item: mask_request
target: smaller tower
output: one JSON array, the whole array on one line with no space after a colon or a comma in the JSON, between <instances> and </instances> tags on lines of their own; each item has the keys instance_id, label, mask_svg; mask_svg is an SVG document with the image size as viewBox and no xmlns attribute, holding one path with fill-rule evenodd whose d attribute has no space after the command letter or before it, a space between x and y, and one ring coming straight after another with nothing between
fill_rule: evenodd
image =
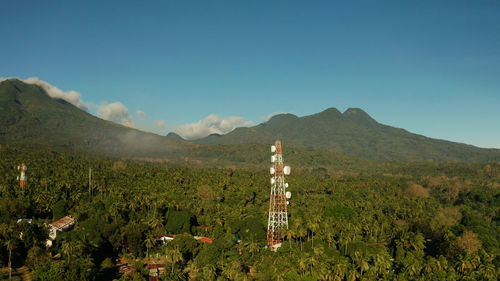
<instances>
[{"instance_id":1,"label":"smaller tower","mask_svg":"<svg viewBox=\"0 0 500 281\"><path fill-rule=\"evenodd\" d=\"M20 170L20 176L17 177L17 178L20 182L20 188L23 189L26 187L27 178L26 175L27 167L23 162L19 167L18 165L18 170Z\"/></svg>"}]
</instances>

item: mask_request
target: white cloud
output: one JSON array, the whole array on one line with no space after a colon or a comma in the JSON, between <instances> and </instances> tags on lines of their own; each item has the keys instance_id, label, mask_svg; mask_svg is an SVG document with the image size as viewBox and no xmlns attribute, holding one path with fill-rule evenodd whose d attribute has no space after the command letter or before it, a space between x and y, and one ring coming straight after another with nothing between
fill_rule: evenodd
<instances>
[{"instance_id":1,"label":"white cloud","mask_svg":"<svg viewBox=\"0 0 500 281\"><path fill-rule=\"evenodd\" d=\"M62 99L74 105L83 110L87 111L88 109L84 102L81 99L81 93L72 90L65 92L47 82L40 80L36 77L32 77L24 80L25 83L38 85L46 91L49 96L53 98Z\"/></svg>"},{"instance_id":2,"label":"white cloud","mask_svg":"<svg viewBox=\"0 0 500 281\"><path fill-rule=\"evenodd\" d=\"M268 115L264 117L260 117L260 119L263 123L269 121L272 117L276 115L281 114L288 113L286 112L274 112L272 113L271 113Z\"/></svg>"},{"instance_id":3,"label":"white cloud","mask_svg":"<svg viewBox=\"0 0 500 281\"><path fill-rule=\"evenodd\" d=\"M232 116L221 119L215 114L211 114L204 119L194 123L182 125L176 127L172 130L186 139L191 139L189 140L205 137L211 134L217 133L218 134L225 134L239 127L247 127L253 125L253 121L248 121L241 117Z\"/></svg>"},{"instance_id":4,"label":"white cloud","mask_svg":"<svg viewBox=\"0 0 500 281\"><path fill-rule=\"evenodd\" d=\"M156 123L157 127L158 127L163 130L167 129L166 128L166 124L165 121L161 120L158 120Z\"/></svg>"},{"instance_id":5,"label":"white cloud","mask_svg":"<svg viewBox=\"0 0 500 281\"><path fill-rule=\"evenodd\" d=\"M65 92L45 81L41 80L36 77L32 77L24 80L18 78L14 78L24 81L25 83L37 85L44 89L50 97L55 98L62 99L74 105L83 110L88 111L89 107L96 108L93 102L84 103L81 98L82 95L78 92L74 91L67 91ZM111 121L130 127L135 128L135 125L128 111L128 108L124 106L121 102L117 102L109 104L106 102L102 102L97 108L97 116L103 119ZM141 110L137 110L136 112L139 117L146 118L147 116L145 112ZM13 78L6 78L0 77L0 82L10 79L15 79Z\"/></svg>"},{"instance_id":6,"label":"white cloud","mask_svg":"<svg viewBox=\"0 0 500 281\"><path fill-rule=\"evenodd\" d=\"M128 108L124 106L121 102L117 102L109 104L105 102L99 106L97 115L101 118L121 124L130 127L135 128L135 125L132 120L128 112Z\"/></svg>"},{"instance_id":7,"label":"white cloud","mask_svg":"<svg viewBox=\"0 0 500 281\"><path fill-rule=\"evenodd\" d=\"M144 118L148 117L147 116L145 112L141 110L137 110L136 113L139 117Z\"/></svg>"}]
</instances>

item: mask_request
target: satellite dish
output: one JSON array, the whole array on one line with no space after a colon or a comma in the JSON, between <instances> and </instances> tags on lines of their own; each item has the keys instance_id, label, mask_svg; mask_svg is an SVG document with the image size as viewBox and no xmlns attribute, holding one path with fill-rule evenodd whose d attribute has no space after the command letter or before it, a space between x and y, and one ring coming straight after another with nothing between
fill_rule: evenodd
<instances>
[{"instance_id":1,"label":"satellite dish","mask_svg":"<svg viewBox=\"0 0 500 281\"><path fill-rule=\"evenodd\" d=\"M287 199L290 199L291 197L291 191L290 193L289 191L285 193Z\"/></svg>"},{"instance_id":2,"label":"satellite dish","mask_svg":"<svg viewBox=\"0 0 500 281\"><path fill-rule=\"evenodd\" d=\"M289 205L289 201L287 201L287 205Z\"/></svg>"},{"instance_id":3,"label":"satellite dish","mask_svg":"<svg viewBox=\"0 0 500 281\"><path fill-rule=\"evenodd\" d=\"M288 183L285 183L285 188L288 188L289 184L288 186Z\"/></svg>"},{"instance_id":4,"label":"satellite dish","mask_svg":"<svg viewBox=\"0 0 500 281\"><path fill-rule=\"evenodd\" d=\"M289 175L291 171L291 170L290 166L285 166L284 169L284 173L285 175Z\"/></svg>"},{"instance_id":5,"label":"satellite dish","mask_svg":"<svg viewBox=\"0 0 500 281\"><path fill-rule=\"evenodd\" d=\"M274 185L275 183L275 179L273 178L271 178L271 185Z\"/></svg>"},{"instance_id":6,"label":"satellite dish","mask_svg":"<svg viewBox=\"0 0 500 281\"><path fill-rule=\"evenodd\" d=\"M273 155L271 157L271 161L273 164L276 160L276 157L277 156Z\"/></svg>"},{"instance_id":7,"label":"satellite dish","mask_svg":"<svg viewBox=\"0 0 500 281\"><path fill-rule=\"evenodd\" d=\"M270 169L270 173L271 175L275 174L275 170L274 167L271 167Z\"/></svg>"},{"instance_id":8,"label":"satellite dish","mask_svg":"<svg viewBox=\"0 0 500 281\"><path fill-rule=\"evenodd\" d=\"M271 147L271 151L273 154L276 150L276 146L272 145Z\"/></svg>"}]
</instances>

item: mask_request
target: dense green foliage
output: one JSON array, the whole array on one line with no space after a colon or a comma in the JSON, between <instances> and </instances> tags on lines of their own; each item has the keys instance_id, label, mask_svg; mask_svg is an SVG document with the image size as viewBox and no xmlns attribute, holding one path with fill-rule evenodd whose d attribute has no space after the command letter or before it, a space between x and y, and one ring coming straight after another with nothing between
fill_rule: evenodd
<instances>
[{"instance_id":1,"label":"dense green foliage","mask_svg":"<svg viewBox=\"0 0 500 281\"><path fill-rule=\"evenodd\" d=\"M48 97L41 88L13 79L0 83L0 261L6 267L11 260L14 267L27 265L33 273L32 280L145 280L149 272L145 264L154 258L168 266L160 278L164 280L447 280L495 280L500 273L500 164L500 152L454 143L426 138L378 123L360 109L350 109L342 114L335 109L300 118L290 114L278 115L267 122L252 128L240 128L225 136L212 136L198 141L204 145L185 141L174 134L164 137L142 132L99 119L64 101ZM268 144L274 141L277 133L286 145L284 150L286 159L295 169L288 179L293 196L289 206L289 229L282 232L284 243L276 254L266 249L266 228L269 203ZM67 215L73 216L77 222L73 229L58 235L50 247L45 246L48 235L46 224ZM27 189L20 190L15 167L23 162L29 166ZM375 162L366 158L375 160L491 161L487 163ZM155 238L167 234L177 235L168 245L161 245ZM122 262L135 270L120 277L118 267ZM192 235L214 238L213 244L198 242ZM88 185L88 168L92 168L92 189ZM362 157L340 155L336 152Z\"/></svg>"},{"instance_id":2,"label":"dense green foliage","mask_svg":"<svg viewBox=\"0 0 500 281\"><path fill-rule=\"evenodd\" d=\"M33 269L33 280L108 280L119 277L113 261L117 258L125 258L137 270L121 279L145 280L147 271L141 262L132 260L148 256L162 256L168 267L160 278L168 280L346 280L495 280L500 273L500 163L478 164L442 164L428 163L367 165L362 170L299 169L288 178L293 195L289 209L289 230L284 232L284 243L277 253L265 249L267 214L269 203L269 178L267 170L204 168L193 168L89 157L74 153L22 150L9 145L0 148L0 239L3 246L0 251L0 262L6 267L8 260L8 249L12 250L14 268L26 264ZM44 245L47 234L44 225L64 207L78 221L72 230L59 235L50 249ZM20 190L16 180L17 166L21 162L27 163L29 180L26 190ZM159 234L177 234L176 239L164 246L155 242L154 237ZM212 237L215 243L205 244L193 239L191 234ZM93 169L93 189L88 191L88 167ZM34 218L33 223L16 224L17 218ZM58 253L62 254L62 259L51 259Z\"/></svg>"}]
</instances>

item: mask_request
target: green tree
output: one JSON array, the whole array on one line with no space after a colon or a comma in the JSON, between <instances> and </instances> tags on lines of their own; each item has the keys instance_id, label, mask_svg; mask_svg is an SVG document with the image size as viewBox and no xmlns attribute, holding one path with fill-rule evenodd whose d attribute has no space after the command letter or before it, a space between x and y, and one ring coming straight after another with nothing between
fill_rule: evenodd
<instances>
[{"instance_id":1,"label":"green tree","mask_svg":"<svg viewBox=\"0 0 500 281\"><path fill-rule=\"evenodd\" d=\"M171 272L173 275L174 269L174 267L177 262L182 261L182 255L178 248L174 248L172 249L168 249L166 250L167 260L171 265Z\"/></svg>"},{"instance_id":2,"label":"green tree","mask_svg":"<svg viewBox=\"0 0 500 281\"><path fill-rule=\"evenodd\" d=\"M41 248L37 246L35 246L29 250L27 254L26 264L33 270L34 269L38 266L45 263L50 259L49 255L46 251Z\"/></svg>"},{"instance_id":3,"label":"green tree","mask_svg":"<svg viewBox=\"0 0 500 281\"><path fill-rule=\"evenodd\" d=\"M11 237L4 242L6 247L8 251L8 260L9 276L9 280L12 280L12 252L15 246L14 245L15 242L13 238Z\"/></svg>"},{"instance_id":4,"label":"green tree","mask_svg":"<svg viewBox=\"0 0 500 281\"><path fill-rule=\"evenodd\" d=\"M149 250L155 246L156 242L156 240L152 234L149 234L144 242L145 245L147 249L147 257L149 257Z\"/></svg>"},{"instance_id":5,"label":"green tree","mask_svg":"<svg viewBox=\"0 0 500 281\"><path fill-rule=\"evenodd\" d=\"M35 268L32 275L32 281L47 281L62 280L66 280L66 266L60 262L49 260L49 261Z\"/></svg>"}]
</instances>

